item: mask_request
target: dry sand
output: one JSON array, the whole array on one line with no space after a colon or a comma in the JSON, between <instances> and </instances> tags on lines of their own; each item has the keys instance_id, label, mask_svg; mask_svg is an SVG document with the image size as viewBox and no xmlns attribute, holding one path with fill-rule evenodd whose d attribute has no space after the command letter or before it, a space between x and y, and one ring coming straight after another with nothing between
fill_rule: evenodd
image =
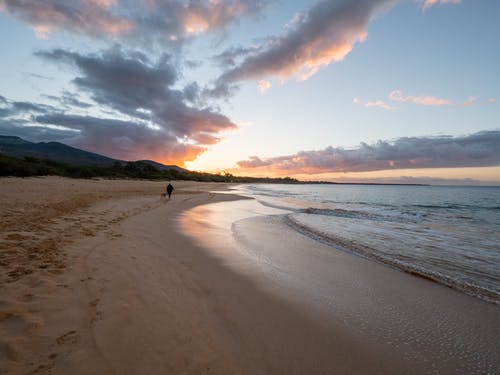
<instances>
[{"instance_id":1,"label":"dry sand","mask_svg":"<svg viewBox=\"0 0 500 375\"><path fill-rule=\"evenodd\" d=\"M203 203L237 199L231 194L214 194L209 191L223 189L226 185L176 182L172 201L162 200L159 195L166 183L138 181L86 181L57 178L0 179L2 216L0 238L0 265L2 272L0 287L0 374L232 374L277 374L418 373L419 366L410 369L396 354L384 353L338 325L325 326L306 313L307 307L295 308L229 267L197 244L202 238L195 241L178 232L178 218L187 210Z\"/></svg>"},{"instance_id":2,"label":"dry sand","mask_svg":"<svg viewBox=\"0 0 500 375\"><path fill-rule=\"evenodd\" d=\"M103 279L95 280L99 269L107 276L130 267L135 273L137 260L146 264L155 260L146 258L142 250L147 248L147 242L132 245L127 232L122 225L127 219L160 209L163 216L172 215L176 211L214 198L208 191L215 188L220 189L225 185L188 182L175 182L174 200L169 202L159 195L165 188L166 182L107 180L78 180L49 177L45 178L0 178L0 206L2 210L0 231L0 374L55 373L113 373L114 364L108 365L95 341L95 325L103 318L100 303L106 283ZM122 285L111 277L118 294L122 290L137 297L145 277L150 276L150 267L146 266L133 279L129 279ZM109 316L111 326L118 324L118 331L108 338L118 346L120 334L129 324L121 326L123 314L119 309L114 317ZM148 365L139 360L129 373L157 373L158 369L147 371ZM146 347L161 354L162 341L149 343ZM112 359L124 363L134 357L134 353L119 353L124 357ZM101 259L93 259L97 249L102 251L107 263L100 264ZM168 249L183 244L170 243L159 246ZM161 325L167 325L178 331L167 318ZM134 254L122 260L123 250ZM142 314L138 304L132 315ZM117 309L120 305L111 300L109 305ZM139 230L139 239L146 240L145 234ZM142 289L146 299L149 291ZM143 319L150 320L148 311ZM111 298L116 294L111 290Z\"/></svg>"}]
</instances>

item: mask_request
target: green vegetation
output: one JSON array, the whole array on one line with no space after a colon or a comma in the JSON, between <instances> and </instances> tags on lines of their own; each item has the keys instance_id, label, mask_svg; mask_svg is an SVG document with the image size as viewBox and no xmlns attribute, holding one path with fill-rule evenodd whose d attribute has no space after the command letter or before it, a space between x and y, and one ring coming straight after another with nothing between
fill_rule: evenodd
<instances>
[{"instance_id":1,"label":"green vegetation","mask_svg":"<svg viewBox=\"0 0 500 375\"><path fill-rule=\"evenodd\" d=\"M0 176L12 176L21 177L54 175L72 178L104 178L123 179L174 180L187 180L209 182L259 183L300 183L298 180L287 177L283 178L265 178L243 177L235 176L229 173L219 174L215 174L187 171L180 171L173 169L161 171L155 167L149 164L140 161L136 162L116 162L109 166L87 166L75 165L57 162L45 159L39 159L32 157L17 158L0 154Z\"/></svg>"}]
</instances>

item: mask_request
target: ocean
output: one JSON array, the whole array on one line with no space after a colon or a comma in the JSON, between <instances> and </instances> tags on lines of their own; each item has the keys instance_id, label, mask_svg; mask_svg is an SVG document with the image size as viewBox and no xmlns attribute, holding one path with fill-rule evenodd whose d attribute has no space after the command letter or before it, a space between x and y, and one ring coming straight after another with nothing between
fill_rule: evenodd
<instances>
[{"instance_id":1,"label":"ocean","mask_svg":"<svg viewBox=\"0 0 500 375\"><path fill-rule=\"evenodd\" d=\"M500 187L359 185L322 185L310 184L292 185L270 184L239 185L238 191L255 198L263 205L284 210L283 219L289 228L338 250L349 252L437 282L496 304L500 304Z\"/></svg>"}]
</instances>

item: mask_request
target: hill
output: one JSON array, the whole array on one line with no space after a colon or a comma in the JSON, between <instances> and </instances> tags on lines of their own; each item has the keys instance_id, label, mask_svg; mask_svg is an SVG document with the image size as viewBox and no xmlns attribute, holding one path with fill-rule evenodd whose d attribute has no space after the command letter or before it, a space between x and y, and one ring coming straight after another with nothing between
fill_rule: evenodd
<instances>
[{"instance_id":1,"label":"hill","mask_svg":"<svg viewBox=\"0 0 500 375\"><path fill-rule=\"evenodd\" d=\"M57 142L42 142L36 143L27 141L17 136L8 136L0 135L0 154L17 158L23 158L28 157L43 160L48 160L78 166L92 166L111 167L117 163L124 165L130 162L111 158L95 153L90 152L73 147ZM142 160L141 163L150 165L161 171L175 170L179 172L188 172L188 170L174 165L166 165L150 160Z\"/></svg>"},{"instance_id":2,"label":"hill","mask_svg":"<svg viewBox=\"0 0 500 375\"><path fill-rule=\"evenodd\" d=\"M19 137L11 136L0 136L0 153L6 155L19 158L28 157L50 160L71 164L79 165L108 166L113 164L117 160L101 155L76 148L57 142L43 142L35 143L27 141Z\"/></svg>"},{"instance_id":3,"label":"hill","mask_svg":"<svg viewBox=\"0 0 500 375\"><path fill-rule=\"evenodd\" d=\"M298 181L290 178L258 178L234 176L228 173L224 174L214 174L199 172L194 172L186 170L182 171L165 167L162 171L152 165L141 161L133 162L122 162L118 161L109 166L86 166L63 163L45 159L39 159L31 157L18 158L0 154L0 176L14 176L21 177L55 175L73 178L102 178L164 180L186 180L208 182L259 183L299 183Z\"/></svg>"},{"instance_id":4,"label":"hill","mask_svg":"<svg viewBox=\"0 0 500 375\"><path fill-rule=\"evenodd\" d=\"M175 170L179 172L190 172L186 169L175 165L166 165L150 160L141 160L137 161L139 162L150 165L161 171L164 171Z\"/></svg>"},{"instance_id":5,"label":"hill","mask_svg":"<svg viewBox=\"0 0 500 375\"><path fill-rule=\"evenodd\" d=\"M21 177L53 175L75 178L125 178L159 180L188 180L210 182L257 183L301 183L293 178L261 178L234 176L230 173L220 174L215 174L191 171L174 165L165 165L151 160L127 161L109 158L105 156L82 150L57 142L46 142L34 143L15 136L0 136L0 176L17 176Z\"/></svg>"}]
</instances>

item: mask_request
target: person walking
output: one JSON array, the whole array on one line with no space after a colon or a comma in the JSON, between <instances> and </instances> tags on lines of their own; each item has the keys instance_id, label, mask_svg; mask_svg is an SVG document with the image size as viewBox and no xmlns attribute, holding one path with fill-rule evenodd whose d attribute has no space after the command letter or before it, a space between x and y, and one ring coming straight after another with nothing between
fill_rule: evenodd
<instances>
[{"instance_id":1,"label":"person walking","mask_svg":"<svg viewBox=\"0 0 500 375\"><path fill-rule=\"evenodd\" d=\"M174 187L170 184L172 183L169 183L166 188L167 196L168 194L168 199L170 200L171 195L174 189Z\"/></svg>"}]
</instances>

